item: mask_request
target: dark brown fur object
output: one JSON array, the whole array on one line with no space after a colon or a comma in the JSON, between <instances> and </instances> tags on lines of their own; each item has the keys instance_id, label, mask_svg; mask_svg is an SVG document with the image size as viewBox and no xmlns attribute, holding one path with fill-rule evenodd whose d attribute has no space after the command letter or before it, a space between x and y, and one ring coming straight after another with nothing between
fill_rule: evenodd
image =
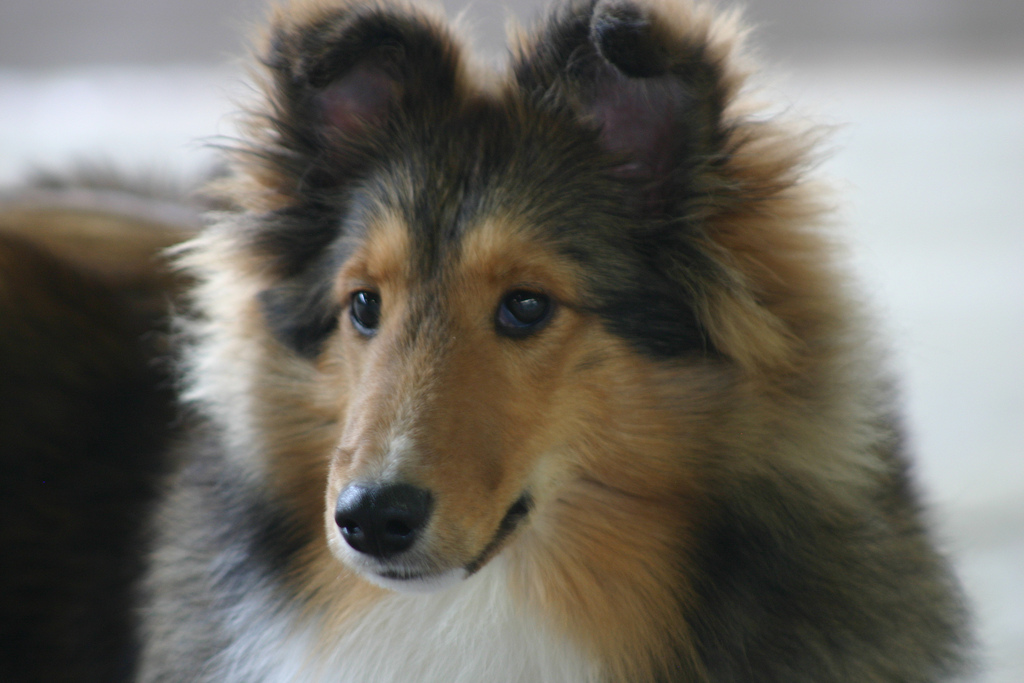
<instances>
[{"instance_id":1,"label":"dark brown fur object","mask_svg":"<svg viewBox=\"0 0 1024 683\"><path fill-rule=\"evenodd\" d=\"M517 38L508 72L496 75L472 64L442 21L406 5L380 2L296 3L276 13L262 49L264 103L253 111L227 177L216 184L226 210L180 251L180 264L195 278L183 360L184 396L201 423L176 451L181 460L152 520L153 545L142 587L139 681L479 682L616 681L939 682L964 672L965 614L955 580L929 539L910 484L890 384L865 316L822 230L821 189L806 180L811 136L763 115L747 96L738 22L688 2L571 2Z\"/></svg>"},{"instance_id":2,"label":"dark brown fur object","mask_svg":"<svg viewBox=\"0 0 1024 683\"><path fill-rule=\"evenodd\" d=\"M190 234L189 226L153 220L153 213L128 212L108 194L29 190L0 199L0 464L0 549L0 678L6 681L130 681L137 647L132 588L142 571L142 523L156 493L174 413L168 364L155 362L167 354L164 319L174 280L158 259L158 251ZM131 198L135 208L146 204L140 197Z\"/></svg>"}]
</instances>

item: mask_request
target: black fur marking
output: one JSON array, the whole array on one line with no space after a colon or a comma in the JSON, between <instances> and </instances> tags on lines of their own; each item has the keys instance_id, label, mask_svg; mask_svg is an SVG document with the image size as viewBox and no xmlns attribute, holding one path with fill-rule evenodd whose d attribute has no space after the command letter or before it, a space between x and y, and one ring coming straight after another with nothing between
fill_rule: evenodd
<instances>
[{"instance_id":1,"label":"black fur marking","mask_svg":"<svg viewBox=\"0 0 1024 683\"><path fill-rule=\"evenodd\" d=\"M264 290L259 296L261 307L268 326L278 339L301 356L311 359L319 355L326 340L337 328L341 309L338 304L330 302L328 298L332 293L324 283L318 283L309 289L302 284L288 283Z\"/></svg>"},{"instance_id":2,"label":"black fur marking","mask_svg":"<svg viewBox=\"0 0 1024 683\"><path fill-rule=\"evenodd\" d=\"M697 551L687 553L687 564L700 557L696 586L699 599L688 616L703 663L714 680L754 680L770 682L807 683L825 680L863 680L876 671L930 671L936 676L912 680L947 680L939 672L954 671L960 658L955 645L962 615L941 560L925 542L912 511L916 504L900 486L898 474L893 490L885 492L877 515L868 510L839 512L822 504L813 493L791 481L787 483L766 479L735 482L731 496L720 500L702 531L703 540ZM921 629L931 632L927 642L953 644L924 654L915 643ZM879 643L905 631L914 634L905 652L898 642ZM870 661L871 653L895 653L894 661ZM877 554L864 554L864 547L883 548ZM913 583L904 580L908 572L918 577ZM893 680L906 680L902 674L893 674ZM934 619L941 612L948 620Z\"/></svg>"},{"instance_id":3,"label":"black fur marking","mask_svg":"<svg viewBox=\"0 0 1024 683\"><path fill-rule=\"evenodd\" d=\"M321 207L274 212L265 216L258 222L253 241L264 246L272 267L282 275L280 283L259 293L259 303L268 326L277 339L302 356L311 359L318 356L326 340L337 328L341 312L347 302L337 300L334 285L335 274L365 236L368 215L373 205L364 189L355 188L345 197L346 211ZM311 241L303 245L304 234Z\"/></svg>"},{"instance_id":4,"label":"black fur marking","mask_svg":"<svg viewBox=\"0 0 1024 683\"><path fill-rule=\"evenodd\" d=\"M265 492L249 491L237 501L238 518L235 523L252 530L248 543L248 552L253 566L262 569L268 576L285 577L294 566L296 559L302 548L313 540L313 536L306 527L297 522L283 505L266 497ZM242 579L241 586L253 585L249 581ZM238 570L246 571L243 567Z\"/></svg>"},{"instance_id":5,"label":"black fur marking","mask_svg":"<svg viewBox=\"0 0 1024 683\"><path fill-rule=\"evenodd\" d=\"M634 282L632 288L610 291L604 295L604 302L595 309L612 333L633 343L641 351L655 358L669 358L692 353L714 353L713 347L684 292L657 288L659 283L641 281ZM672 283L662 283L670 287Z\"/></svg>"},{"instance_id":6,"label":"black fur marking","mask_svg":"<svg viewBox=\"0 0 1024 683\"><path fill-rule=\"evenodd\" d=\"M304 272L342 233L342 221L343 209L339 206L323 202L303 202L303 203L266 214L257 218L250 240L253 247L266 259L265 263L274 273L283 278L293 278ZM343 203L343 198L339 198L339 204Z\"/></svg>"},{"instance_id":7,"label":"black fur marking","mask_svg":"<svg viewBox=\"0 0 1024 683\"><path fill-rule=\"evenodd\" d=\"M199 433L188 447L189 460L181 474L179 489L199 498L197 506L194 501L172 508L172 513L202 516L204 533L201 539L188 540L190 553L201 554L207 552L224 557L216 581L238 588L227 591L243 600L248 590L270 578L278 582L288 576L301 550L314 539L314 533L296 519L283 502L274 498L265 490L254 487L227 459L222 451L224 447L216 434L210 434L199 428Z\"/></svg>"},{"instance_id":8,"label":"black fur marking","mask_svg":"<svg viewBox=\"0 0 1024 683\"><path fill-rule=\"evenodd\" d=\"M616 5L605 5L602 12L594 17L591 23L592 40L604 58L626 75L635 78L645 78L663 75L668 67L668 57L663 47L652 37L650 23L639 8L631 4L624 3Z\"/></svg>"},{"instance_id":9,"label":"black fur marking","mask_svg":"<svg viewBox=\"0 0 1024 683\"><path fill-rule=\"evenodd\" d=\"M301 356L311 359L319 355L325 342L337 328L343 305L336 299L333 277L341 263L345 260L347 243L338 241L303 271L260 293L259 302L266 323L276 338Z\"/></svg>"}]
</instances>

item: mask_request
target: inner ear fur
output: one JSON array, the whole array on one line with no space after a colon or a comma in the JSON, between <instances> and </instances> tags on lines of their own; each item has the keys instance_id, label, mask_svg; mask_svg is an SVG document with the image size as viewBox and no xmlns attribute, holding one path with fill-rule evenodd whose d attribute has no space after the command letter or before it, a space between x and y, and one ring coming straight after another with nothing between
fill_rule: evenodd
<instances>
[{"instance_id":1,"label":"inner ear fur","mask_svg":"<svg viewBox=\"0 0 1024 683\"><path fill-rule=\"evenodd\" d=\"M697 24L688 26L672 13L663 16L650 7L624 0L575 0L555 10L539 31L519 42L514 70L518 86L550 107L567 107L597 132L604 150L622 156L618 172L657 187L661 202L670 201L696 167L712 158L722 145L722 112L730 94L721 58Z\"/></svg>"},{"instance_id":2,"label":"inner ear fur","mask_svg":"<svg viewBox=\"0 0 1024 683\"><path fill-rule=\"evenodd\" d=\"M807 300L805 287L812 282L824 299L835 293L828 279L826 246L806 228L818 222L821 208L800 178L813 147L813 137L765 117L742 92L749 71L741 52L743 34L736 14L715 15L709 7L684 0L570 0L531 33L517 37L512 77L521 96L541 108L573 116L618 163L613 171L637 183L637 214L664 220L674 231L677 248L665 243L664 272L694 293L694 307L715 348L752 371L790 367L813 335L820 334L822 301L794 307L793 300ZM699 254L701 268L693 268L693 253Z\"/></svg>"},{"instance_id":3,"label":"inner ear fur","mask_svg":"<svg viewBox=\"0 0 1024 683\"><path fill-rule=\"evenodd\" d=\"M344 1L339 3L295 2L273 14L259 59L264 68L265 103L249 123L248 138L252 144L244 164L265 193L268 189L286 203L302 194L338 188L377 158L394 131L414 120L419 126L444 115L457 99L463 81L461 52L442 20L403 3ZM259 171L252 174L254 158Z\"/></svg>"}]
</instances>

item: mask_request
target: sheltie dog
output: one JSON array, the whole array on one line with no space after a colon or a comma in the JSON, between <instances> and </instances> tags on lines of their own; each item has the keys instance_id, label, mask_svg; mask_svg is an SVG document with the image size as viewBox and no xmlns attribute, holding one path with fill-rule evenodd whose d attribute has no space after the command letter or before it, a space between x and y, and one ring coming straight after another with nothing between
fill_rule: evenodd
<instances>
[{"instance_id":1,"label":"sheltie dog","mask_svg":"<svg viewBox=\"0 0 1024 683\"><path fill-rule=\"evenodd\" d=\"M738 20L684 0L571 0L513 39L510 66L499 74L472 62L444 22L418 8L380 2L298 3L275 13L258 57L264 100L250 111L224 177L210 187L220 206L200 233L173 253L191 288L176 325L182 417L128 455L170 438L167 479L144 523L148 552L130 582L135 607L118 598L136 646L107 670L145 682L537 683L542 682L915 682L952 680L965 669L965 617L957 583L928 537L909 476L890 382L866 317L826 233L823 190L807 179L815 136L765 114L748 92ZM135 402L105 405L133 435Z\"/></svg>"}]
</instances>

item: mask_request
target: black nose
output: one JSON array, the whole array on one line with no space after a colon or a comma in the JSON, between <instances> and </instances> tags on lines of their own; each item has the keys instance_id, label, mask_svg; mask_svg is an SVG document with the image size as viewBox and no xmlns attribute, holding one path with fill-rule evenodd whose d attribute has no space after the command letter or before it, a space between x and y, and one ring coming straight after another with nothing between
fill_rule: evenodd
<instances>
[{"instance_id":1,"label":"black nose","mask_svg":"<svg viewBox=\"0 0 1024 683\"><path fill-rule=\"evenodd\" d=\"M335 518L344 539L356 551L380 558L386 558L403 552L412 546L421 530L426 526L432 507L432 497L429 491L407 484L377 485L354 483L347 486L339 495L336 507Z\"/></svg>"}]
</instances>

